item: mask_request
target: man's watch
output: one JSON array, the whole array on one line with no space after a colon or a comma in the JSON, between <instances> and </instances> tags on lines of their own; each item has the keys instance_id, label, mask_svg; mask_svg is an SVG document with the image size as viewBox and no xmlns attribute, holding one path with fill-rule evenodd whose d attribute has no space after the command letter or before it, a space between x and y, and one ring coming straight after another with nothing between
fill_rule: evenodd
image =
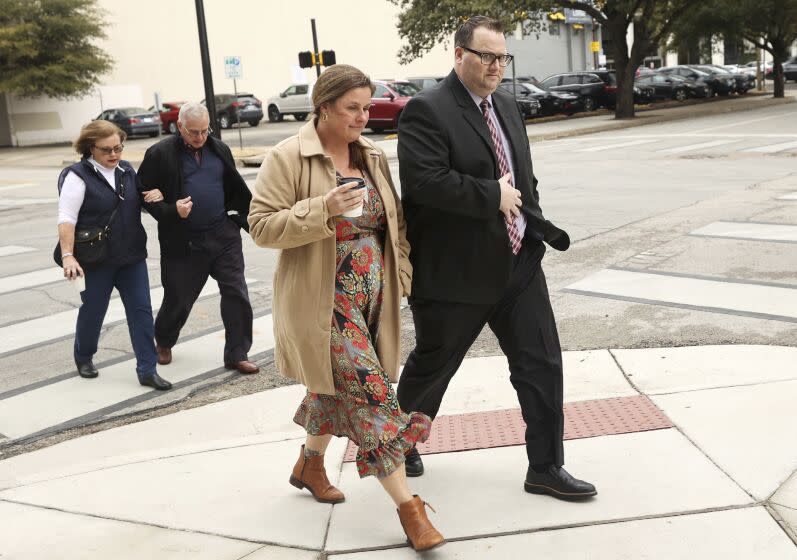
<instances>
[{"instance_id":1,"label":"man's watch","mask_svg":"<svg viewBox=\"0 0 797 560\"><path fill-rule=\"evenodd\" d=\"M68 257L73 256L73 253L69 252L65 253L64 253L61 255L62 259Z\"/></svg>"}]
</instances>

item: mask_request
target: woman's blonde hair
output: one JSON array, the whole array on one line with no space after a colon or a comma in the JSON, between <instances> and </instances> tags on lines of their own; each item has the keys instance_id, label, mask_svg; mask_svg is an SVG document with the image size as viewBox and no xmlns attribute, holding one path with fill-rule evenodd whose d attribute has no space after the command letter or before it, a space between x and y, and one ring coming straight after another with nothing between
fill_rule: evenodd
<instances>
[{"instance_id":1,"label":"woman's blonde hair","mask_svg":"<svg viewBox=\"0 0 797 560\"><path fill-rule=\"evenodd\" d=\"M95 120L83 126L79 136L73 143L73 147L77 153L87 157L91 155L90 149L98 141L106 138L115 134L119 136L120 142L124 142L127 135L123 130L113 123L105 120Z\"/></svg>"},{"instance_id":2,"label":"woman's blonde hair","mask_svg":"<svg viewBox=\"0 0 797 560\"><path fill-rule=\"evenodd\" d=\"M318 79L313 88L312 98L314 107L315 120L317 121L321 113L321 105L334 103L350 90L365 87L369 87L373 96L375 88L368 76L355 67L343 64L335 64L324 71ZM366 166L366 159L356 141L349 144L350 165L365 172Z\"/></svg>"}]
</instances>

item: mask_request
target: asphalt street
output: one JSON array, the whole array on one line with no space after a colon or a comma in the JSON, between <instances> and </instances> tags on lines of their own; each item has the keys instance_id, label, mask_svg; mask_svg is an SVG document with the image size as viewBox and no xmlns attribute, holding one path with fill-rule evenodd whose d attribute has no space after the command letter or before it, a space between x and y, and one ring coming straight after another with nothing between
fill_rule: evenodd
<instances>
[{"instance_id":1,"label":"asphalt street","mask_svg":"<svg viewBox=\"0 0 797 560\"><path fill-rule=\"evenodd\" d=\"M797 106L786 105L736 113L727 113L532 144L532 154L545 216L569 232L574 244L565 254L549 249L544 265L564 350L727 344L797 345L797 183ZM75 289L60 279L50 257L55 241L56 178L63 148L41 148L41 160L2 153L0 177L0 369L0 411L14 399L33 416L36 391L58 394L60 384L75 376L71 357L74 314L80 300ZM248 378L224 372L220 358L177 374L178 360L190 360L191 346L175 351L175 365L159 369L162 376L180 381L169 394L135 393L122 399L98 400L70 416L11 434L0 424L0 457L90 431L286 384L275 372L267 342L255 353L264 372ZM276 251L259 249L247 238L243 239L250 295L258 322L254 336L267 339ZM109 317L95 361L101 370L126 368L133 356L123 317ZM196 304L181 339L199 346L222 335L218 296L211 292ZM243 130L245 142L269 146L302 124L287 121ZM159 261L155 223L144 216L149 238L149 267L154 306L158 307ZM500 349L489 331L485 331L471 350L471 357L500 355ZM413 339L411 315L403 310L403 351L408 353ZM235 146L237 133L225 130L224 140ZM143 148L150 140L132 140L127 147ZM244 176L251 186L255 170L244 170ZM37 442L2 447L15 439ZM384 143L389 152L396 142L387 138ZM390 163L397 180L397 160ZM130 382L136 373L129 367Z\"/></svg>"}]
</instances>

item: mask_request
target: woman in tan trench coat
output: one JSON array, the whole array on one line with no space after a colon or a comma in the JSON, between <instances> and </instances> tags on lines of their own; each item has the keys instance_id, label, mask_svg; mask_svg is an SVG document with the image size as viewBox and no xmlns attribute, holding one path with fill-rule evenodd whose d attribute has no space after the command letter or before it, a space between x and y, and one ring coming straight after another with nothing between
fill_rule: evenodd
<instances>
[{"instance_id":1,"label":"woman in tan trench coat","mask_svg":"<svg viewBox=\"0 0 797 560\"><path fill-rule=\"evenodd\" d=\"M324 453L333 435L347 437L358 445L357 466L360 477L375 475L398 507L399 518L411 545L417 550L427 550L446 542L428 520L424 502L407 487L403 454L428 437L431 421L427 415L401 412L391 383L397 380L399 366L400 296L409 293L412 273L403 216L384 152L361 135L368 118L373 88L369 78L353 66L334 65L321 74L313 89L314 117L294 136L280 143L268 153L259 172L249 214L250 234L259 246L281 249L274 281L273 307L276 363L281 373L304 384L308 390L293 419L306 429L308 436L289 480L296 488L307 488L320 503L343 503L344 495L328 481L323 464Z\"/></svg>"}]
</instances>

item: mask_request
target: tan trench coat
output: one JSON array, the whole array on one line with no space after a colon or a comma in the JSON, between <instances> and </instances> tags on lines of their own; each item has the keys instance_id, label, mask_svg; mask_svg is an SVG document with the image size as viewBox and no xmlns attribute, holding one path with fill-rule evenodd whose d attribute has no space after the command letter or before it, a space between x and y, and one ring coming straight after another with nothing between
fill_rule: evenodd
<instances>
[{"instance_id":1,"label":"tan trench coat","mask_svg":"<svg viewBox=\"0 0 797 560\"><path fill-rule=\"evenodd\" d=\"M276 365L281 373L302 383L313 393L334 394L330 348L336 265L336 243L334 218L328 215L324 197L336 184L335 169L331 158L324 154L314 123L310 121L300 129L299 134L283 141L268 153L258 173L248 218L252 238L258 246L281 249L273 283L273 317ZM400 355L399 351L400 331L399 305L402 294L409 295L412 272L401 204L393 185L385 153L368 139L361 138L357 141L367 159L367 170L383 200L387 221L387 230L385 239L383 301L376 350L381 364L392 382L397 381Z\"/></svg>"}]
</instances>

